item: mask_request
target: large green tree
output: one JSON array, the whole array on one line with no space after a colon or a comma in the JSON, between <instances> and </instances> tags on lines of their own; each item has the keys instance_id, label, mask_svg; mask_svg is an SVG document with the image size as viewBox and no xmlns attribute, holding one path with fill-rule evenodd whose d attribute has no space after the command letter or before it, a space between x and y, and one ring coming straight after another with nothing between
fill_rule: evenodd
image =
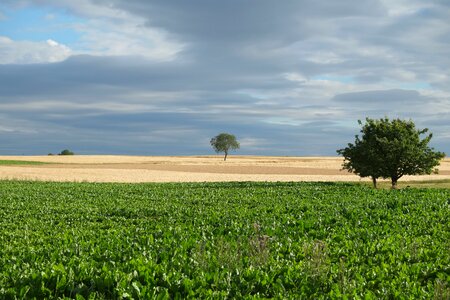
<instances>
[{"instance_id":1,"label":"large green tree","mask_svg":"<svg viewBox=\"0 0 450 300\"><path fill-rule=\"evenodd\" d=\"M414 122L399 119L389 120L388 118L376 119L367 118L365 125L361 121L357 121L362 125L361 136L355 135L355 143L349 143L347 147L336 151L344 157L344 161L343 168L362 177L371 177L375 187L377 178L391 178L392 188L396 188L398 180L405 175L414 175L431 174L439 164L441 159L445 157L444 153L436 151L428 146L432 136L431 132L421 139L421 135L426 134L429 129L416 129Z\"/></svg>"},{"instance_id":2,"label":"large green tree","mask_svg":"<svg viewBox=\"0 0 450 300\"><path fill-rule=\"evenodd\" d=\"M210 143L213 148L217 153L222 152L226 153L225 154L224 159L225 162L228 155L228 152L231 150L239 149L240 145L235 136L231 134L227 133L220 133L220 134L214 137L210 140Z\"/></svg>"}]
</instances>

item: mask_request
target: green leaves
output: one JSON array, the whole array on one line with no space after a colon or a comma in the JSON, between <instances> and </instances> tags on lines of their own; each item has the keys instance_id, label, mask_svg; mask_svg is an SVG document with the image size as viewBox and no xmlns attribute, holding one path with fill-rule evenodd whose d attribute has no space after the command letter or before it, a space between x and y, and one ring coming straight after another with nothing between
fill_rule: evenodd
<instances>
[{"instance_id":1,"label":"green leaves","mask_svg":"<svg viewBox=\"0 0 450 300\"><path fill-rule=\"evenodd\" d=\"M217 153L222 152L226 153L225 154L224 160L226 160L229 150L233 150L238 149L240 148L240 144L237 141L235 136L231 134L226 133L222 133L210 139L210 143L213 148Z\"/></svg>"},{"instance_id":2,"label":"green leaves","mask_svg":"<svg viewBox=\"0 0 450 300\"><path fill-rule=\"evenodd\" d=\"M117 184L55 183L0 181L0 299L27 298L115 299L220 298L308 298L312 299L347 298L383 299L396 298L427 299L446 294L450 288L450 230L449 191L408 189L399 191L373 190L366 187L347 184L303 183L220 183L186 184Z\"/></svg>"},{"instance_id":3,"label":"green leaves","mask_svg":"<svg viewBox=\"0 0 450 300\"><path fill-rule=\"evenodd\" d=\"M361 130L361 138L356 135L354 144L349 143L347 147L336 151L344 157L344 161L343 168L364 177L372 177L376 186L376 178L391 178L393 188L395 188L398 180L405 175L431 174L445 154L428 147L432 135L431 133L421 140L420 136L428 132L427 128L420 130L416 129L415 125L411 120L407 121L398 119L390 120L387 118L376 120L367 118L365 125L360 121L357 122L363 126Z\"/></svg>"},{"instance_id":4,"label":"green leaves","mask_svg":"<svg viewBox=\"0 0 450 300\"><path fill-rule=\"evenodd\" d=\"M17 160L0 160L0 165L40 165L49 164L49 163L33 161Z\"/></svg>"}]
</instances>

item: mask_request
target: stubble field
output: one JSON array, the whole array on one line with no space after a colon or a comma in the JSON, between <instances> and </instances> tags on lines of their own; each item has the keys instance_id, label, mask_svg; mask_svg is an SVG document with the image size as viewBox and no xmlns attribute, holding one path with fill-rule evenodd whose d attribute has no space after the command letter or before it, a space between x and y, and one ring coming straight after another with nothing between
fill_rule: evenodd
<instances>
[{"instance_id":1,"label":"stubble field","mask_svg":"<svg viewBox=\"0 0 450 300\"><path fill-rule=\"evenodd\" d=\"M236 181L346 181L361 181L359 177L342 170L341 171L342 159L338 157L275 157L253 156L231 156L225 163L221 156L109 156L105 155L93 156L74 155L76 156L0 156L0 160L16 160L48 163L37 165L0 165L0 179L10 179L56 181L109 182L213 182ZM439 174L423 176L412 176L406 177L402 180L429 180L450 179L450 159L446 158L441 164Z\"/></svg>"}]
</instances>

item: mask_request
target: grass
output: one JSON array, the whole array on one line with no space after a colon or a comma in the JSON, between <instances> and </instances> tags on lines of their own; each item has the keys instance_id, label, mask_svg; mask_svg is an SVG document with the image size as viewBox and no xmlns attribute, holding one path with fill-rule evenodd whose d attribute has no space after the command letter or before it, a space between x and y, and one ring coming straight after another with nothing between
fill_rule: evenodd
<instances>
[{"instance_id":1,"label":"grass","mask_svg":"<svg viewBox=\"0 0 450 300\"><path fill-rule=\"evenodd\" d=\"M398 189L413 188L439 188L450 189L450 179L437 179L435 180L412 181L399 181L398 184ZM377 185L379 189L390 189L391 185L390 181L386 180L387 181L379 181L378 180ZM367 186L372 186L372 182L362 182L359 184Z\"/></svg>"},{"instance_id":2,"label":"grass","mask_svg":"<svg viewBox=\"0 0 450 300\"><path fill-rule=\"evenodd\" d=\"M48 164L50 163L34 161L30 161L12 160L0 160L0 165L7 165L5 166L12 165L39 165Z\"/></svg>"}]
</instances>

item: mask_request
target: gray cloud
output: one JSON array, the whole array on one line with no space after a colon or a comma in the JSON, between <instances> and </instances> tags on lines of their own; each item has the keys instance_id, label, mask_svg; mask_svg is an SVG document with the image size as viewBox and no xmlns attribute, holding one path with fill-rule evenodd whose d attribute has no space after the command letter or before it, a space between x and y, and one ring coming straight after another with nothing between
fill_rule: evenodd
<instances>
[{"instance_id":1,"label":"gray cloud","mask_svg":"<svg viewBox=\"0 0 450 300\"><path fill-rule=\"evenodd\" d=\"M412 90L408 90L394 89L392 90L370 91L348 93L335 95L333 98L334 101L348 103L361 104L359 105L383 104L388 105L392 108L393 103L405 105L408 104L414 104L426 102L428 100L427 97L422 96L418 91Z\"/></svg>"},{"instance_id":2,"label":"gray cloud","mask_svg":"<svg viewBox=\"0 0 450 300\"><path fill-rule=\"evenodd\" d=\"M89 55L73 55L61 62L33 64L0 64L0 154L56 152L69 147L79 153L180 154L206 154L212 152L208 142L211 136L223 131L232 132L244 141L240 153L251 154L307 155L334 155L336 150L352 140L358 130L357 119L384 116L410 118L435 133L435 145L439 150L450 152L449 142L450 84L448 52L450 31L448 3L444 1L411 2L374 0L354 1L238 1L165 1L111 0L82 2L46 0L33 1L21 0L22 5L63 8L93 24L102 20L103 30L115 22L120 22L128 29L119 33L125 35L134 30L139 33L163 32L162 45L171 43L184 46L176 51L167 47L170 59L158 60L144 53L153 49L150 42L133 49L126 57L123 51L112 57L113 49ZM102 36L84 32L92 39L94 35L102 46L112 44L111 40L100 41ZM158 43L159 39L153 39L156 49L166 49ZM68 45L77 54L76 45ZM123 43L133 43L134 36ZM115 39L113 50L120 46ZM117 25L110 30L118 33Z\"/></svg>"}]
</instances>

